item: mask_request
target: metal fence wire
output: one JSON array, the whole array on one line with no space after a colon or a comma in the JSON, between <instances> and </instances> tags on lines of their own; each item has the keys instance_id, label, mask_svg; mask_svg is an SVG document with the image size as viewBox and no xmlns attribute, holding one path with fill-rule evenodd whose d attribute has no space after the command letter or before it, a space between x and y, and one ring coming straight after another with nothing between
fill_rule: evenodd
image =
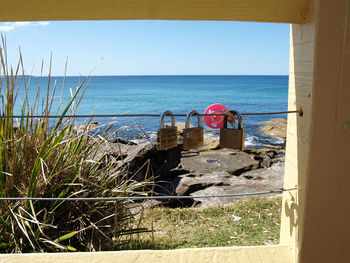
<instances>
[{"instance_id":1,"label":"metal fence wire","mask_svg":"<svg viewBox=\"0 0 350 263\"><path fill-rule=\"evenodd\" d=\"M29 116L23 115L24 116L18 115L5 116L0 116L0 119L8 119L21 118L25 119L36 118L104 118L127 117L161 117L161 114L122 114L88 115L80 115L76 114L78 115L66 115L62 116L58 115L27 115ZM293 111L289 111L273 112L249 113L241 113L242 116L254 116L273 115L288 114L293 113L297 113L301 116L303 114L302 110L297 110ZM214 114L199 114L199 116L227 116L227 114L221 113L223 114L216 113ZM185 117L188 115L186 114L173 114L173 116L178 117Z\"/></svg>"},{"instance_id":2,"label":"metal fence wire","mask_svg":"<svg viewBox=\"0 0 350 263\"><path fill-rule=\"evenodd\" d=\"M164 199L168 200L173 199L194 199L221 198L237 197L263 195L277 193L281 193L285 191L290 191L298 189L296 188L291 188L285 189L280 189L266 191L246 193L228 194L214 195L210 195L176 196L169 196L165 195L155 196L131 196L109 197L102 197L80 198L76 198L72 197L66 198L56 198L34 197L0 197L0 201L18 201L16 200L23 201L108 201L131 200L143 200L160 199L164 200Z\"/></svg>"}]
</instances>

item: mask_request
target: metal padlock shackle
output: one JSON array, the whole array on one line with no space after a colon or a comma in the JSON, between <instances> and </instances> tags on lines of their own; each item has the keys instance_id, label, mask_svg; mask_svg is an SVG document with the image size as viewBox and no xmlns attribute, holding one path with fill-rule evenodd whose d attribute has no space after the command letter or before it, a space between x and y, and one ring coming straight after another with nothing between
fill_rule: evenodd
<instances>
[{"instance_id":1,"label":"metal padlock shackle","mask_svg":"<svg viewBox=\"0 0 350 263\"><path fill-rule=\"evenodd\" d=\"M171 127L176 127L175 124L175 117L171 111L165 111L161 116L160 123L160 127L159 127L160 129L164 128L164 120L165 116L171 116Z\"/></svg>"},{"instance_id":2,"label":"metal padlock shackle","mask_svg":"<svg viewBox=\"0 0 350 263\"><path fill-rule=\"evenodd\" d=\"M190 120L192 116L197 116L198 123L198 127L202 127L202 121L201 117L197 111L196 110L192 110L187 116L186 118L185 127L186 129L190 128Z\"/></svg>"},{"instance_id":3,"label":"metal padlock shackle","mask_svg":"<svg viewBox=\"0 0 350 263\"><path fill-rule=\"evenodd\" d=\"M241 115L238 111L232 110L230 111L228 111L237 117L238 121L237 128L238 130L242 130L243 128L243 120ZM227 121L228 117L227 114L224 118L224 126L222 127L227 128Z\"/></svg>"}]
</instances>

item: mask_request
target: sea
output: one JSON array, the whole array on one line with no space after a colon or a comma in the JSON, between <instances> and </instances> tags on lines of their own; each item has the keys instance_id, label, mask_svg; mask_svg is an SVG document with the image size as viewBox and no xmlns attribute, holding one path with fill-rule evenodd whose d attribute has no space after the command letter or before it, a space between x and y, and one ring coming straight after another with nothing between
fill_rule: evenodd
<instances>
[{"instance_id":1,"label":"sea","mask_svg":"<svg viewBox=\"0 0 350 263\"><path fill-rule=\"evenodd\" d=\"M235 110L241 113L262 112L275 112L287 110L288 85L288 76L244 75L239 75L177 76L91 76L86 79L87 88L76 113L81 114L160 114L167 110L180 114L186 114L193 110L203 113L208 106L215 103L220 103L224 105L230 110ZM49 82L49 92L51 95L56 86L51 114L55 114L62 96L62 106L66 105L84 77L51 77L49 81L47 77L32 77L26 77L29 101L32 105L39 86L40 86L41 103L46 100L47 87ZM133 140L137 142L156 139L156 131L159 127L160 117L130 117L128 118L94 118L93 120L105 127L112 123L113 127L110 131L117 131L119 136L124 139ZM284 141L278 137L260 135L259 128L262 122L274 118L287 118L285 114L270 116L243 116L243 126L246 132L245 147L258 148L265 144L284 145ZM205 129L205 137L212 138L219 138L219 131L207 127L203 122ZM16 114L20 113L20 106L24 98L24 92L20 91L17 100ZM88 122L88 118L79 118L76 122L80 124ZM186 117L176 117L176 122L184 122ZM197 121L194 117L192 124L196 125Z\"/></svg>"}]
</instances>

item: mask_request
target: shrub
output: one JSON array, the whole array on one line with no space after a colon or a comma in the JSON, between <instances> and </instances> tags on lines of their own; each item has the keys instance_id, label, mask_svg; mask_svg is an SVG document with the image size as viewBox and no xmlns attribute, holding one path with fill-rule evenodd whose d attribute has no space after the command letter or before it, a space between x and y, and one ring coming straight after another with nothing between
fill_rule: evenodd
<instances>
[{"instance_id":1,"label":"shrub","mask_svg":"<svg viewBox=\"0 0 350 263\"><path fill-rule=\"evenodd\" d=\"M53 120L47 117L51 114L56 87L50 87L50 73L48 77L47 91L41 107L38 106L40 101L40 87L38 87L35 101L31 103L28 98L28 90L21 54L16 69L8 66L6 56L6 42L4 38L0 47L1 69L1 77L0 90L2 101L0 124L0 197L91 197L132 195L143 183L134 182L127 174L123 174L113 169L113 160L105 161L104 147L106 142L100 137L94 137L88 132L88 128L78 136L74 130L75 119L65 117L69 111L75 113L87 86L86 79L79 85L66 106L58 109L59 118ZM129 239L132 233L145 231L145 229L131 229L129 224L131 217L127 201L30 201L22 200L10 201L0 200L0 251L10 253L16 252L47 251L87 251L113 249ZM24 99L20 106L21 110L18 126L12 118L3 118L7 116L13 116L18 102L18 94L24 95ZM26 118L40 111L40 118Z\"/></svg>"}]
</instances>

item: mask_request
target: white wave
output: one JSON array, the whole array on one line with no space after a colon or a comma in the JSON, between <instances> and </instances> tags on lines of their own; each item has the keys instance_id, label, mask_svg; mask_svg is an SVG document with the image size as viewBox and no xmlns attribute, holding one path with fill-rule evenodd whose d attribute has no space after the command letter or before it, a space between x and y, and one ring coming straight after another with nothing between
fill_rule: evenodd
<instances>
[{"instance_id":1,"label":"white wave","mask_svg":"<svg viewBox=\"0 0 350 263\"><path fill-rule=\"evenodd\" d=\"M267 141L268 139L269 144L274 144L272 145L277 144L283 144L285 143L284 139L276 136L269 136L271 137L266 137Z\"/></svg>"},{"instance_id":2,"label":"white wave","mask_svg":"<svg viewBox=\"0 0 350 263\"><path fill-rule=\"evenodd\" d=\"M251 136L246 134L245 138L245 142L244 142L246 147L249 146L247 147L257 146L261 145L261 142L258 136Z\"/></svg>"},{"instance_id":3,"label":"white wave","mask_svg":"<svg viewBox=\"0 0 350 263\"><path fill-rule=\"evenodd\" d=\"M157 132L153 131L147 133L147 137L143 134L138 134L140 135L136 138L131 139L130 141L135 143L140 144L148 142L155 142L157 139Z\"/></svg>"},{"instance_id":4,"label":"white wave","mask_svg":"<svg viewBox=\"0 0 350 263\"><path fill-rule=\"evenodd\" d=\"M219 134L217 133L209 133L205 132L204 134L204 138L207 139L212 139L219 140Z\"/></svg>"}]
</instances>

